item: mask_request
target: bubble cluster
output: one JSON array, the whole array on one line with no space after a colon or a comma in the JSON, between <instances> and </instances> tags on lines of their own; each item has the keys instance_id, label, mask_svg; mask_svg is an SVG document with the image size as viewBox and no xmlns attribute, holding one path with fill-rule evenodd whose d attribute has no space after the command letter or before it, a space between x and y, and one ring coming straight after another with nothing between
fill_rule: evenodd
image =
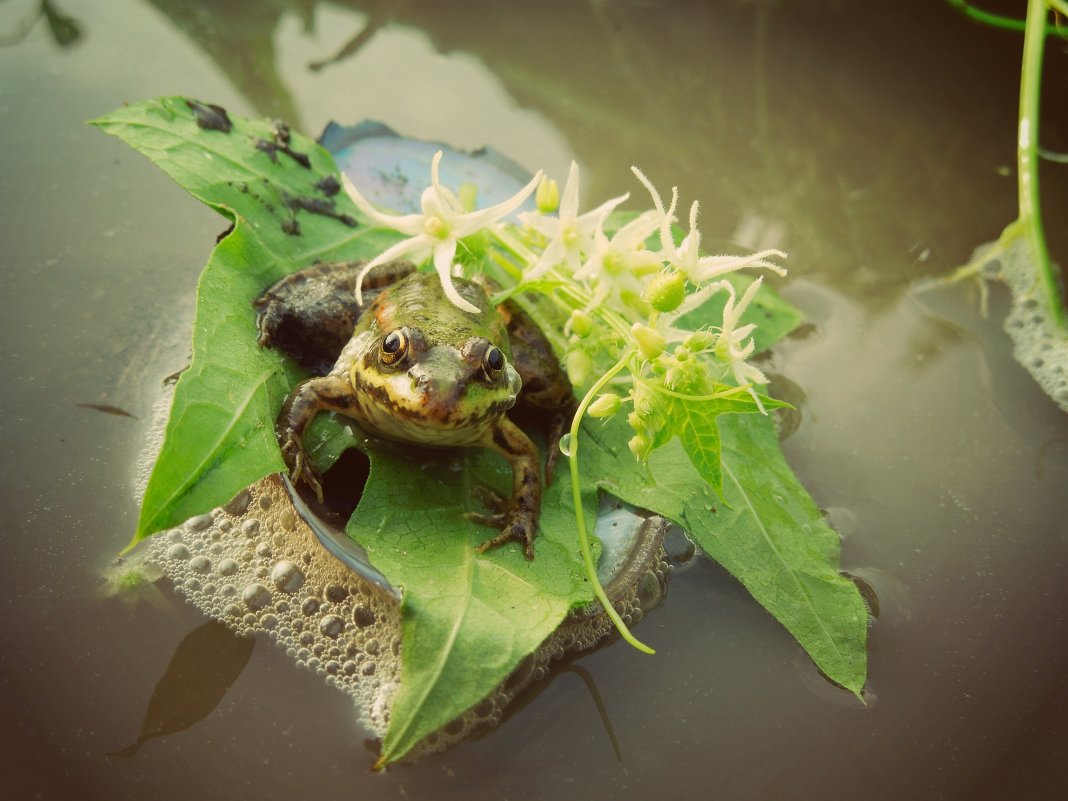
<instances>
[{"instance_id":1,"label":"bubble cluster","mask_svg":"<svg viewBox=\"0 0 1068 801\"><path fill-rule=\"evenodd\" d=\"M295 661L353 697L363 723L378 734L384 733L388 710L399 679L400 617L398 601L386 591L352 572L322 549L311 530L296 515L284 487L278 477L269 477L240 493L230 503L149 540L147 557L169 576L176 590L207 615L222 622L240 634L262 633L275 641Z\"/></svg>"},{"instance_id":2,"label":"bubble cluster","mask_svg":"<svg viewBox=\"0 0 1068 801\"><path fill-rule=\"evenodd\" d=\"M1038 284L1038 277L1029 253L1026 240L1021 237L1014 241L999 257L997 276L1010 287L1012 294L1012 306L1004 325L1014 344L1014 357L1023 365L1042 388L1063 410L1068 411L1068 335L1050 316Z\"/></svg>"}]
</instances>

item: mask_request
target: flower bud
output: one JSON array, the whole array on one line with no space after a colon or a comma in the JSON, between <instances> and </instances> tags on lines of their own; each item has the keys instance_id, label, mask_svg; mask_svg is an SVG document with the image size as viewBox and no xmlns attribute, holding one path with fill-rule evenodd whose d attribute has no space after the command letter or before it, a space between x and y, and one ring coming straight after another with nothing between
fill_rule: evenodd
<instances>
[{"instance_id":1,"label":"flower bud","mask_svg":"<svg viewBox=\"0 0 1068 801\"><path fill-rule=\"evenodd\" d=\"M656 402L655 391L648 386L643 382L635 382L631 392L631 399L634 405L634 412L639 419L651 416L655 410ZM632 423L632 427L637 428L639 427Z\"/></svg>"},{"instance_id":2,"label":"flower bud","mask_svg":"<svg viewBox=\"0 0 1068 801\"><path fill-rule=\"evenodd\" d=\"M634 323L631 328L631 333L638 346L639 353L646 359L654 359L663 352L666 341L662 335L650 327L640 323Z\"/></svg>"},{"instance_id":3,"label":"flower bud","mask_svg":"<svg viewBox=\"0 0 1068 801\"><path fill-rule=\"evenodd\" d=\"M644 461L651 450L651 440L642 434L637 434L628 441L628 447L636 458L640 461Z\"/></svg>"},{"instance_id":4,"label":"flower bud","mask_svg":"<svg viewBox=\"0 0 1068 801\"><path fill-rule=\"evenodd\" d=\"M637 411L631 411L627 417L627 422L635 432L641 432L644 428L644 422Z\"/></svg>"},{"instance_id":5,"label":"flower bud","mask_svg":"<svg viewBox=\"0 0 1068 801\"><path fill-rule=\"evenodd\" d=\"M715 334L708 330L700 330L692 333L685 339L683 345L692 352L698 352L703 351L710 346L715 339Z\"/></svg>"},{"instance_id":6,"label":"flower bud","mask_svg":"<svg viewBox=\"0 0 1068 801\"><path fill-rule=\"evenodd\" d=\"M477 201L477 187L474 183L468 182L464 182L458 188L457 197L464 211L468 213L474 211Z\"/></svg>"},{"instance_id":7,"label":"flower bud","mask_svg":"<svg viewBox=\"0 0 1068 801\"><path fill-rule=\"evenodd\" d=\"M670 312L679 307L686 295L686 283L685 278L682 274L675 272L662 272L651 280L645 287L644 292L645 298L654 309L661 312Z\"/></svg>"},{"instance_id":8,"label":"flower bud","mask_svg":"<svg viewBox=\"0 0 1068 801\"><path fill-rule=\"evenodd\" d=\"M605 418L613 416L621 407L621 401L620 396L614 393L606 393L600 395L594 402L589 405L587 412L591 417L600 418Z\"/></svg>"},{"instance_id":9,"label":"flower bud","mask_svg":"<svg viewBox=\"0 0 1068 801\"><path fill-rule=\"evenodd\" d=\"M567 354L565 361L565 366L569 379L573 386L583 386L588 382L593 365L592 360L588 353L584 350L580 349L576 349Z\"/></svg>"},{"instance_id":10,"label":"flower bud","mask_svg":"<svg viewBox=\"0 0 1068 801\"><path fill-rule=\"evenodd\" d=\"M567 330L579 337L584 338L588 336L593 330L594 326L594 320L587 312L579 310L573 310L567 323Z\"/></svg>"},{"instance_id":11,"label":"flower bud","mask_svg":"<svg viewBox=\"0 0 1068 801\"><path fill-rule=\"evenodd\" d=\"M537 210L544 214L555 212L559 205L560 200L558 184L555 180L543 175L537 187L535 194L535 202Z\"/></svg>"}]
</instances>

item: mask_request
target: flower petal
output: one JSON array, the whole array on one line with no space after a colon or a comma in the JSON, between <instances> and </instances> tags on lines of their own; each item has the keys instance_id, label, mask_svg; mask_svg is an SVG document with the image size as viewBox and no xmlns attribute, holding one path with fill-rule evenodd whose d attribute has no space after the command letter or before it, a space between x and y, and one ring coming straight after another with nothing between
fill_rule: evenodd
<instances>
[{"instance_id":1,"label":"flower petal","mask_svg":"<svg viewBox=\"0 0 1068 801\"><path fill-rule=\"evenodd\" d=\"M539 170L527 185L512 197L493 206L487 207L461 216L456 219L454 231L457 238L463 238L481 229L494 220L504 217L519 208L534 191L544 172Z\"/></svg>"},{"instance_id":2,"label":"flower petal","mask_svg":"<svg viewBox=\"0 0 1068 801\"><path fill-rule=\"evenodd\" d=\"M455 239L449 239L439 242L434 248L434 266L441 282L442 288L447 298L457 307L467 312L475 314L479 313L480 309L461 297L455 287L452 280L452 260L455 254L457 244Z\"/></svg>"},{"instance_id":3,"label":"flower petal","mask_svg":"<svg viewBox=\"0 0 1068 801\"><path fill-rule=\"evenodd\" d=\"M341 176L344 188L349 197L364 214L378 224L411 235L420 234L423 224L422 215L415 214L405 215L389 215L375 209L367 199L363 197L346 174L342 171Z\"/></svg>"}]
</instances>

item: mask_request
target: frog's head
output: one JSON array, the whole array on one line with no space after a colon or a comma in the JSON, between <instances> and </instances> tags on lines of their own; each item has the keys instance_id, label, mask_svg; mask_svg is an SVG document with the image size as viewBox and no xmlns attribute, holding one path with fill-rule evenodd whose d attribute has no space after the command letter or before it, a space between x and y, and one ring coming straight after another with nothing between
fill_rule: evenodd
<instances>
[{"instance_id":1,"label":"frog's head","mask_svg":"<svg viewBox=\"0 0 1068 801\"><path fill-rule=\"evenodd\" d=\"M371 312L371 323L359 336L361 353L349 366L349 378L362 410L361 417L374 432L389 438L431 444L469 444L478 440L516 401L522 382L513 365L505 327L479 287L470 284L469 294L480 301L481 312L475 316L445 303L426 303L434 288L425 285L422 293L395 305L398 297L379 298Z\"/></svg>"}]
</instances>

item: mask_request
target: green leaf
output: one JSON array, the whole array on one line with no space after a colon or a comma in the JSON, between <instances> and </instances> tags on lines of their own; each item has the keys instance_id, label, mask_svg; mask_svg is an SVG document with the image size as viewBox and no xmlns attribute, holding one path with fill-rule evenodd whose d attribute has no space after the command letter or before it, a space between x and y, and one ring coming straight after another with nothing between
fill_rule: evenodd
<instances>
[{"instance_id":1,"label":"green leaf","mask_svg":"<svg viewBox=\"0 0 1068 801\"><path fill-rule=\"evenodd\" d=\"M759 413L759 408L754 398L745 391L732 396L703 400L672 395L658 395L658 405L666 437L677 436L688 458L699 474L718 494L722 494L722 471L720 437L717 420L720 415L731 413ZM761 401L768 410L786 405L763 396ZM657 439L657 446L665 441L665 436ZM715 389L721 391L728 388L719 384Z\"/></svg>"},{"instance_id":2,"label":"green leaf","mask_svg":"<svg viewBox=\"0 0 1068 801\"><path fill-rule=\"evenodd\" d=\"M470 500L473 484L484 483L507 495L512 473L504 459L484 449L433 451L382 444L371 450L371 474L347 532L366 549L374 565L403 590L402 615L401 685L395 698L379 764L384 765L404 755L424 737L458 717L488 695L530 653L556 629L570 610L594 601L574 537L574 514L567 477L561 475L545 493L534 560L527 563L519 547L507 546L478 555L474 548L495 532L464 519L463 513L474 510ZM587 492L583 505L590 527L596 503L595 492Z\"/></svg>"},{"instance_id":3,"label":"green leaf","mask_svg":"<svg viewBox=\"0 0 1068 801\"><path fill-rule=\"evenodd\" d=\"M757 601L788 629L824 673L840 685L859 695L866 673L867 610L854 584L838 572L838 536L824 523L816 505L801 486L785 461L770 419L759 414L731 415L717 419L722 440L723 502L685 456L682 446L675 442L650 454L646 470L637 470L624 443L629 430L621 420L611 420L602 431L591 426L585 443L583 474L616 497L664 516L682 526L705 552L741 581Z\"/></svg>"},{"instance_id":4,"label":"green leaf","mask_svg":"<svg viewBox=\"0 0 1068 801\"><path fill-rule=\"evenodd\" d=\"M192 195L234 222L234 230L218 244L198 284L192 365L182 375L177 386L163 446L147 486L134 543L156 531L170 527L225 502L247 485L283 468L272 425L282 401L299 376L277 353L257 347L253 299L278 278L316 260L376 256L394 237L335 217L357 216L345 194L330 195L322 181L338 172L328 152L298 134L291 134L287 152L268 153L280 138L271 123L233 118L231 131L206 129L197 124L197 105L180 98L166 98L125 107L92 123L117 136L153 160Z\"/></svg>"}]
</instances>

